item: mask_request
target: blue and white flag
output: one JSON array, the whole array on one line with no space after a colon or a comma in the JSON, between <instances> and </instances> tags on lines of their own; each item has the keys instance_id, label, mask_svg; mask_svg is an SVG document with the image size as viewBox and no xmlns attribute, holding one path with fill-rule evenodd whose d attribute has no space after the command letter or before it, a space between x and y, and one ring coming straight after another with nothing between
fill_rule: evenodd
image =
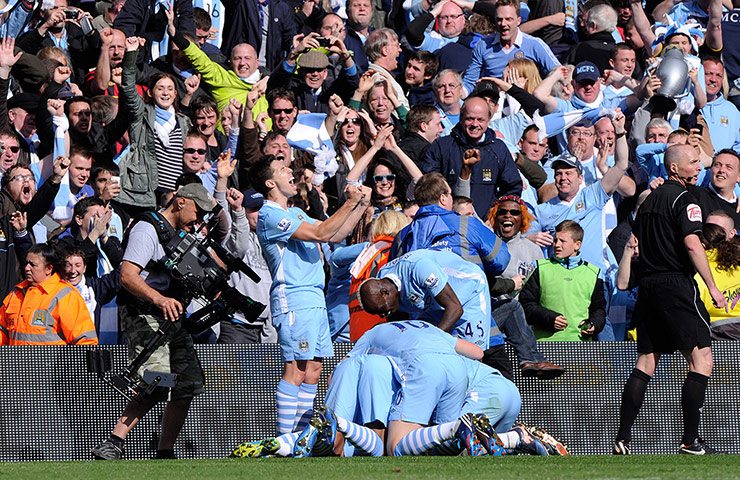
<instances>
[{"instance_id":1,"label":"blue and white flag","mask_svg":"<svg viewBox=\"0 0 740 480\"><path fill-rule=\"evenodd\" d=\"M617 111L609 108L598 107L594 108L575 110L563 113L554 113L541 116L537 110L533 117L534 124L539 128L538 137L539 141L541 142L548 138L559 134L571 127L578 124L582 124L590 126L597 122L601 117L608 116L614 120Z\"/></svg>"},{"instance_id":2,"label":"blue and white flag","mask_svg":"<svg viewBox=\"0 0 740 480\"><path fill-rule=\"evenodd\" d=\"M288 143L291 147L307 151L314 154L315 177L327 179L334 176L338 168L334 146L324 123L327 115L322 113L309 113L298 115L295 123L288 133L287 138Z\"/></svg>"}]
</instances>

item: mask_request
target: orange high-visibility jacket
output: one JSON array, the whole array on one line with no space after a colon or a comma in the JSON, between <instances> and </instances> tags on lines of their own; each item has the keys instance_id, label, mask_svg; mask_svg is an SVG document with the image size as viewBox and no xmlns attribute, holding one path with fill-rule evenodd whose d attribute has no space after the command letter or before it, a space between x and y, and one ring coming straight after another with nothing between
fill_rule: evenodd
<instances>
[{"instance_id":1,"label":"orange high-visibility jacket","mask_svg":"<svg viewBox=\"0 0 740 480\"><path fill-rule=\"evenodd\" d=\"M393 238L385 235L378 235L371 244L362 251L355 261L350 271L351 279L349 304L350 318L350 341L356 341L367 331L377 324L386 321L383 317L365 312L360 306L359 297L359 287L366 279L375 277L379 269L387 263Z\"/></svg>"},{"instance_id":2,"label":"orange high-visibility jacket","mask_svg":"<svg viewBox=\"0 0 740 480\"><path fill-rule=\"evenodd\" d=\"M83 299L76 288L63 280L55 273L47 280L34 287L30 286L28 281L21 282L4 300L0 310L0 345L53 345L76 344L97 344L98 340L93 322Z\"/></svg>"}]
</instances>

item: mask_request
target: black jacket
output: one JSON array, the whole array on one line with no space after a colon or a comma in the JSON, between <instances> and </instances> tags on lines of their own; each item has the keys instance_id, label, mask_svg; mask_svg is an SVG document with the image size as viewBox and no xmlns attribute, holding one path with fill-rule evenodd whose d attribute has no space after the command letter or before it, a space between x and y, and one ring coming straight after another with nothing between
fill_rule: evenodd
<instances>
[{"instance_id":1,"label":"black jacket","mask_svg":"<svg viewBox=\"0 0 740 480\"><path fill-rule=\"evenodd\" d=\"M146 47L141 49L137 58L137 64L149 63L151 59L151 42L163 40L168 27L167 15L162 7L155 13L157 0L129 0L114 21L114 27L124 32L127 37L134 36L144 37L147 41ZM193 3L189 0L172 0L172 4L175 12L175 27L178 32L188 31L195 35L195 29ZM92 62L97 62L97 54Z\"/></svg>"},{"instance_id":2,"label":"black jacket","mask_svg":"<svg viewBox=\"0 0 740 480\"><path fill-rule=\"evenodd\" d=\"M228 58L234 46L241 43L248 43L259 53L262 42L260 15L256 0L224 0L223 3L228 20L224 26L221 49ZM269 27L267 33L266 68L271 71L280 65L283 59L292 47L292 39L296 34L295 15L288 5L278 0L269 0Z\"/></svg>"},{"instance_id":3,"label":"black jacket","mask_svg":"<svg viewBox=\"0 0 740 480\"><path fill-rule=\"evenodd\" d=\"M95 29L91 34L86 36L78 25L72 22L65 22L65 28L67 33L68 51L72 61L73 71L72 81L80 85L84 85L87 72L96 66L101 46L100 34ZM24 51L35 56L42 48L56 45L49 35L41 36L35 28L25 33L18 38L16 45Z\"/></svg>"},{"instance_id":4,"label":"black jacket","mask_svg":"<svg viewBox=\"0 0 740 480\"><path fill-rule=\"evenodd\" d=\"M583 61L589 61L594 63L599 69L602 75L604 70L612 68L609 63L611 51L615 44L615 41L610 32L597 32L584 41L580 42L572 47L567 56L564 63L575 65Z\"/></svg>"},{"instance_id":5,"label":"black jacket","mask_svg":"<svg viewBox=\"0 0 740 480\"><path fill-rule=\"evenodd\" d=\"M285 70L282 61L275 70L271 74L267 84L267 91L280 87L284 87L294 92L296 97L296 105L299 110L307 110L314 113L329 113L328 102L331 95L335 94L339 95L346 104L359 85L359 72L352 76L348 76L344 68L334 82L327 88L322 88L316 101L312 92L303 79L296 75Z\"/></svg>"},{"instance_id":6,"label":"black jacket","mask_svg":"<svg viewBox=\"0 0 740 480\"><path fill-rule=\"evenodd\" d=\"M418 133L409 133L398 145L401 149L415 164L420 165L423 160L427 150L432 144L425 138Z\"/></svg>"},{"instance_id":7,"label":"black jacket","mask_svg":"<svg viewBox=\"0 0 740 480\"><path fill-rule=\"evenodd\" d=\"M85 276L96 276L97 272L97 264L99 252L97 245L88 238L83 239L78 231L75 235L69 234L58 237L58 245L61 247L77 247L85 253L85 259L86 267ZM119 239L114 236L109 236L107 241L103 244L103 250L114 269L119 267L123 256L123 251Z\"/></svg>"}]
</instances>

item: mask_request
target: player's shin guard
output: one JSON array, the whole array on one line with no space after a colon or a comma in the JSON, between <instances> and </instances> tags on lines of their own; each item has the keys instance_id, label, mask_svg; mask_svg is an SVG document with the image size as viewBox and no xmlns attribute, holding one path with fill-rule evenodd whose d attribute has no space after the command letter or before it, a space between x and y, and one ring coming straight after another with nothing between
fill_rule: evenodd
<instances>
[{"instance_id":1,"label":"player's shin guard","mask_svg":"<svg viewBox=\"0 0 740 480\"><path fill-rule=\"evenodd\" d=\"M297 407L294 422L293 430L300 432L307 426L313 415L313 406L317 391L317 384L308 384L304 383L300 385L297 397Z\"/></svg>"},{"instance_id":2,"label":"player's shin guard","mask_svg":"<svg viewBox=\"0 0 740 480\"><path fill-rule=\"evenodd\" d=\"M394 456L411 455L417 455L422 454L440 445L446 441L454 438L457 430L458 422L454 421L430 427L420 428L415 430L404 436L396 446L393 452Z\"/></svg>"},{"instance_id":3,"label":"player's shin guard","mask_svg":"<svg viewBox=\"0 0 740 480\"><path fill-rule=\"evenodd\" d=\"M298 399L299 387L281 379L278 385L276 397L277 407L277 433L283 434L292 432L295 421Z\"/></svg>"},{"instance_id":4,"label":"player's shin guard","mask_svg":"<svg viewBox=\"0 0 740 480\"><path fill-rule=\"evenodd\" d=\"M342 417L336 416L337 422L337 429L344 434L345 438L349 442L359 450L371 456L378 457L383 455L384 446L380 437L371 429L346 420Z\"/></svg>"}]
</instances>

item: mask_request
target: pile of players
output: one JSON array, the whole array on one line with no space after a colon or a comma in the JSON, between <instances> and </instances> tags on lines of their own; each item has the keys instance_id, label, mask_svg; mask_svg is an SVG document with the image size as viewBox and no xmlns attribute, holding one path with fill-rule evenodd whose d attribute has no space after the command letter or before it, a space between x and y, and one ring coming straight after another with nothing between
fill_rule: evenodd
<instances>
[{"instance_id":1,"label":"pile of players","mask_svg":"<svg viewBox=\"0 0 740 480\"><path fill-rule=\"evenodd\" d=\"M333 372L324 406L303 416L293 432L255 442L242 443L232 451L231 457L383 456L422 455L458 455L465 452L470 456L499 455L518 453L537 455L569 455L566 446L540 428L515 423L520 411L521 397L515 385L496 370L480 362L484 351L475 344L455 337L426 322L411 320L379 324L366 333Z\"/></svg>"}]
</instances>

